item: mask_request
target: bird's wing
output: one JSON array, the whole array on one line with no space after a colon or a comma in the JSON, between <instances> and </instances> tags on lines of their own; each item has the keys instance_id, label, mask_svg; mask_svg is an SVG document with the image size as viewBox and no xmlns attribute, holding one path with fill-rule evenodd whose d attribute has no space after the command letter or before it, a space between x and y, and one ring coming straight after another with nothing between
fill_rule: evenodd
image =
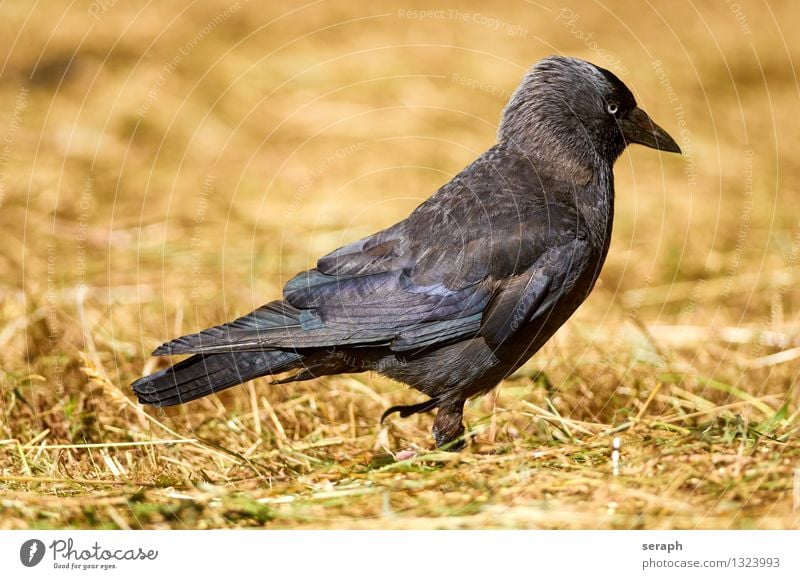
<instances>
[{"instance_id":1,"label":"bird's wing","mask_svg":"<svg viewBox=\"0 0 800 579\"><path fill-rule=\"evenodd\" d=\"M332 252L319 260L316 267L293 278L284 288L285 301L318 317L320 328L331 330L350 328L391 336L390 347L395 350L409 350L481 333L500 343L514 332L514 322L507 317L521 313L529 319L559 291L556 287L585 265L586 246L576 235L577 216L568 185L546 178L527 160L503 150L489 152L424 203L406 220L390 228Z\"/></svg>"},{"instance_id":2,"label":"bird's wing","mask_svg":"<svg viewBox=\"0 0 800 579\"><path fill-rule=\"evenodd\" d=\"M524 325L539 320L550 313L552 305L563 295L572 290L578 277L589 266L590 252L586 241L578 237L564 244L546 251L529 270L500 282L481 320L480 335L491 345L498 345L504 342Z\"/></svg>"},{"instance_id":3,"label":"bird's wing","mask_svg":"<svg viewBox=\"0 0 800 579\"><path fill-rule=\"evenodd\" d=\"M485 276L461 276L455 279L452 268L439 268L436 276L421 281L418 274L419 258L425 251L422 244L409 243L412 238L403 235L405 228L399 228L399 236L391 246L398 252L394 255L385 253L373 260L364 260L364 252L348 254L338 249L334 260L327 256L319 261L316 268L300 274L288 282L284 289L284 301L314 317L315 327L309 326L310 333L326 334L351 332L355 334L344 341L336 340L333 344L358 343L361 333L367 332L385 337L388 344L394 341L405 331L428 329L443 341L446 335L452 338L477 330L482 312L491 298L492 288L485 280Z\"/></svg>"},{"instance_id":4,"label":"bird's wing","mask_svg":"<svg viewBox=\"0 0 800 579\"><path fill-rule=\"evenodd\" d=\"M300 273L285 285L283 302L272 303L238 320L167 344L160 353L207 352L269 348L314 348L330 346L386 345L396 350L410 350L484 333L494 341L501 341L513 333L513 323L502 317L528 307L528 319L553 293L552 288L565 261L559 249L575 240L575 209L562 198L572 193L563 184L544 179L530 162L495 147L473 163L403 221L387 229L343 247L321 258L313 269Z\"/></svg>"}]
</instances>

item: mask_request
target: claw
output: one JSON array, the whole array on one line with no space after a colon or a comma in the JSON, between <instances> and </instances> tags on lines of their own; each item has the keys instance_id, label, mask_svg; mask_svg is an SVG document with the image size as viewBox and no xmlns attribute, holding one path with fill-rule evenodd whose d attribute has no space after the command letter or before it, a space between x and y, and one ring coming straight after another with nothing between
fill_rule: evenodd
<instances>
[{"instance_id":1,"label":"claw","mask_svg":"<svg viewBox=\"0 0 800 579\"><path fill-rule=\"evenodd\" d=\"M381 424L384 422L387 417L394 413L398 412L403 419L414 414L425 412L434 408L438 405L439 402L437 398L433 398L429 400L421 403L410 405L400 405L391 407L384 412L380 420Z\"/></svg>"}]
</instances>

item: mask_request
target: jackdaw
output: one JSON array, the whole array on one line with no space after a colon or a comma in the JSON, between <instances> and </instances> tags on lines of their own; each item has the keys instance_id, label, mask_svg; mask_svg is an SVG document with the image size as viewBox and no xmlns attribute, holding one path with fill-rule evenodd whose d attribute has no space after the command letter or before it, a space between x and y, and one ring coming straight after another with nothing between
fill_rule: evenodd
<instances>
[{"instance_id":1,"label":"jackdaw","mask_svg":"<svg viewBox=\"0 0 800 579\"><path fill-rule=\"evenodd\" d=\"M285 383L336 374L373 370L415 388L430 398L416 405L391 407L384 416L396 411L403 417L437 408L432 430L436 446L457 449L463 445L463 408L466 400L490 390L534 355L590 294L604 263L611 238L614 198L612 165L630 142L680 154L678 144L638 107L630 90L611 72L582 60L553 55L531 67L503 110L496 143L399 223L320 257L314 268L298 274L284 286L283 297L231 322L167 342L152 352L155 356L193 354L188 359L132 383L140 403L172 407L259 377L293 372L272 383Z\"/></svg>"}]
</instances>

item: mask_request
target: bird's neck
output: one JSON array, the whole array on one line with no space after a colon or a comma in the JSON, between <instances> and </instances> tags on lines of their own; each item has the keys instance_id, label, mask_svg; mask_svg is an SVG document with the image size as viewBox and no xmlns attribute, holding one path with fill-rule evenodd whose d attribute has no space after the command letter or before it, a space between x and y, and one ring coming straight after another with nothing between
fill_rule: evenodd
<instances>
[{"instance_id":1,"label":"bird's neck","mask_svg":"<svg viewBox=\"0 0 800 579\"><path fill-rule=\"evenodd\" d=\"M614 180L612 167L602 163L594 170L592 178L588 185L576 197L576 204L580 215L583 221L582 228L595 243L595 247L602 247L602 257L604 258L608 250L613 223L614 209Z\"/></svg>"},{"instance_id":2,"label":"bird's neck","mask_svg":"<svg viewBox=\"0 0 800 579\"><path fill-rule=\"evenodd\" d=\"M613 224L614 202L614 181L612 164L596 155L590 163L561 155L544 155L540 153L541 149L522 150L512 143L504 142L506 147L511 146L529 162L534 165L538 174L545 174L557 181L566 184L566 189L572 192L567 202L576 206L581 223L578 228L593 241L593 246L602 249L602 258L607 254Z\"/></svg>"},{"instance_id":3,"label":"bird's neck","mask_svg":"<svg viewBox=\"0 0 800 579\"><path fill-rule=\"evenodd\" d=\"M535 138L521 139L508 138L500 140L501 145L513 150L531 162L537 167L537 171L543 172L561 182L568 183L577 190L588 186L595 179L596 165L594 155L582 156L573 154L556 141L540 140ZM536 137L537 133L533 133L528 137Z\"/></svg>"}]
</instances>

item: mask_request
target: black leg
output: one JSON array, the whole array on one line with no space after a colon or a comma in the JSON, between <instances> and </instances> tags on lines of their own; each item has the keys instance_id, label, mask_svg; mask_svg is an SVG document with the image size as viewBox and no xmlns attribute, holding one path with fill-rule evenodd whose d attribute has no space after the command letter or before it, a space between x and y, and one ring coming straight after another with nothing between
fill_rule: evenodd
<instances>
[{"instance_id":1,"label":"black leg","mask_svg":"<svg viewBox=\"0 0 800 579\"><path fill-rule=\"evenodd\" d=\"M432 431L435 442L437 447L446 447L445 450L452 451L457 451L463 449L465 445L463 434L465 430L462 423L464 400L455 400L440 404L434 423Z\"/></svg>"}]
</instances>

